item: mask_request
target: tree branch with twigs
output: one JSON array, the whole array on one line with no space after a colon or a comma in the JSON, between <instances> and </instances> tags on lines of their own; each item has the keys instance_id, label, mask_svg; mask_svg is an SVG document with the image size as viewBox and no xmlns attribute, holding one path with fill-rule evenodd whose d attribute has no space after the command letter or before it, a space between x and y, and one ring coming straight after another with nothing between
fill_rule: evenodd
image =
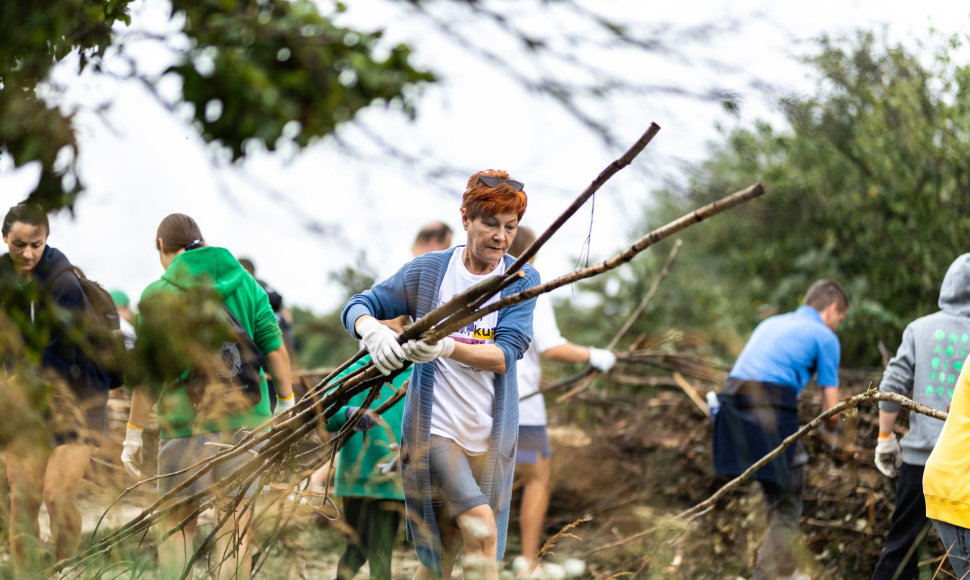
<instances>
[{"instance_id":1,"label":"tree branch with twigs","mask_svg":"<svg viewBox=\"0 0 970 580\"><path fill-rule=\"evenodd\" d=\"M887 401L894 402L911 411L945 421L947 416L946 412L917 403L911 399L895 393L885 393L871 388L863 393L844 399L831 408L823 412L782 441L780 445L757 461L742 473L727 483L706 499L675 515L672 520L681 523L690 523L713 508L721 499L747 481L758 471L785 452L789 447L809 434L834 415L854 409L861 404L872 401ZM651 528L616 541L596 547L587 552L587 556L594 553L622 546L654 533L658 528ZM686 531L685 525L681 533Z\"/></svg>"}]
</instances>

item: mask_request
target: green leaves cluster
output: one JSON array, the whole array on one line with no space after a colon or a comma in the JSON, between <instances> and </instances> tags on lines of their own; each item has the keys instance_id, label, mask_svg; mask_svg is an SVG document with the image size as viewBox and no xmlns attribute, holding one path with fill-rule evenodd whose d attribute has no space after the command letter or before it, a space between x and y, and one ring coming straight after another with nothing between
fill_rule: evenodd
<instances>
[{"instance_id":1,"label":"green leaves cluster","mask_svg":"<svg viewBox=\"0 0 970 580\"><path fill-rule=\"evenodd\" d=\"M940 284L949 264L967 249L964 238L970 219L966 210L970 203L970 118L967 95L970 85L970 68L954 63L949 56L961 43L955 38L921 47L922 60L900 46L891 46L872 33L862 33L850 40L821 39L819 53L808 60L818 73L818 90L813 96L788 98L782 103L788 126L776 128L764 123L734 130L692 177L687 192L663 191L646 221L650 227L759 180L766 184L769 195L684 234L685 245L669 283L677 286L678 295L665 301L675 315L668 322L678 325L732 326L745 336L762 317L796 308L809 284L819 278L836 278L849 289L854 305L841 329L845 363L880 366L877 345L881 340L892 353L906 321L936 310Z\"/></svg>"},{"instance_id":2,"label":"green leaves cluster","mask_svg":"<svg viewBox=\"0 0 970 580\"><path fill-rule=\"evenodd\" d=\"M648 311L629 334L657 334L666 329L699 330L708 340L691 340L704 354L732 361L757 323L766 317L796 309L810 284L818 279L833 278L847 286L853 305L840 330L844 365L881 367L880 341L891 355L898 345L903 327L914 318L936 311L942 278L952 261L970 248L964 241L970 224L970 68L950 58L964 41L931 37L915 53L888 43L878 35L863 32L850 39L820 39L816 56L807 59L817 78L817 91L813 95L788 97L779 102L786 123L775 125L764 122L731 130L691 174L686 187L660 190L631 239L719 198L759 181L765 183L768 195L683 232L684 247ZM665 242L606 282L584 286L617 311L604 319L615 329L643 297L662 264L672 242ZM570 329L569 305L562 305L560 321L566 332L591 333L590 325Z\"/></svg>"},{"instance_id":3,"label":"green leaves cluster","mask_svg":"<svg viewBox=\"0 0 970 580\"><path fill-rule=\"evenodd\" d=\"M128 0L51 0L40 3L26 2L6 3L0 14L0 150L10 154L16 167L38 161L41 172L39 182L32 196L33 201L52 208L70 206L81 187L75 173L74 161L77 156L77 144L71 115L60 110L40 96L38 87L49 75L54 65L76 50L80 56L80 69L85 69L93 57L101 57L112 43L111 27L117 22L128 24Z\"/></svg>"},{"instance_id":4,"label":"green leaves cluster","mask_svg":"<svg viewBox=\"0 0 970 580\"><path fill-rule=\"evenodd\" d=\"M414 105L406 87L433 80L432 75L409 65L410 50L404 45L393 46L383 59L376 55L380 33L368 34L336 26L308 1L266 0L258 2L213 0L195 1L174 0L172 9L184 14L184 31L193 45L171 70L183 78L184 101L194 105L194 117L205 140L219 143L230 149L234 160L244 156L246 140L254 139L271 151L284 136L304 148L315 138L332 132L339 123L352 119L357 112L375 102L394 104L411 113Z\"/></svg>"},{"instance_id":5,"label":"green leaves cluster","mask_svg":"<svg viewBox=\"0 0 970 580\"><path fill-rule=\"evenodd\" d=\"M432 74L412 67L407 46L379 47L380 32L367 33L337 26L307 0L203 0L198 2L172 1L172 19L183 27L171 37L156 38L160 46L176 50L176 62L163 74L180 76L182 93L166 104L174 110L185 104L191 105L196 126L204 140L226 148L234 161L244 157L249 141L273 151L281 142L292 142L301 148L332 132L339 123L351 120L362 108L379 103L413 113L414 87L434 80ZM0 13L0 153L7 152L17 168L35 162L42 168L39 182L29 199L49 209L71 207L83 187L75 166L78 150L72 111L63 111L57 106L61 88L49 83L52 67L76 51L81 70L100 71L101 60L110 52L125 53L127 40L119 26L129 24L129 0L53 0L41 3L12 3ZM146 76L136 71L131 74L153 91L162 78Z\"/></svg>"}]
</instances>

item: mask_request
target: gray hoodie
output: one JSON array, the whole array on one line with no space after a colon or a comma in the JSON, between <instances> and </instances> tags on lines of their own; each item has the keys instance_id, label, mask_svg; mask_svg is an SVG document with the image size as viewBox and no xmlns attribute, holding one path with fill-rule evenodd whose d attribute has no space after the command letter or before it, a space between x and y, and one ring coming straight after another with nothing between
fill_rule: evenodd
<instances>
[{"instance_id":1,"label":"gray hoodie","mask_svg":"<svg viewBox=\"0 0 970 580\"><path fill-rule=\"evenodd\" d=\"M880 391L904 395L923 405L946 411L949 407L956 382L970 349L970 253L957 258L950 266L943 280L938 303L942 311L916 319L905 328L897 353L889 362L879 387ZM924 465L938 438L944 422L916 413L910 413L910 431L901 440L903 462L913 465ZM897 412L901 406L897 403L884 401L879 403L879 409L889 412Z\"/></svg>"}]
</instances>

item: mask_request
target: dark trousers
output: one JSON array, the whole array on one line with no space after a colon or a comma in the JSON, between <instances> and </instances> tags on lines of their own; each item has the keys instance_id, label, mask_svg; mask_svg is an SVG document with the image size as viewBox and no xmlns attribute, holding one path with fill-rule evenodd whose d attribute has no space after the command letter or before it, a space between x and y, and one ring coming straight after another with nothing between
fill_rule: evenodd
<instances>
[{"instance_id":1,"label":"dark trousers","mask_svg":"<svg viewBox=\"0 0 970 580\"><path fill-rule=\"evenodd\" d=\"M761 481L765 505L767 522L765 537L759 549L752 580L766 580L794 573L796 566L794 550L803 509L803 495L805 480L805 468L808 456L800 440L796 445L793 464L788 471L787 484L783 489L772 483Z\"/></svg>"},{"instance_id":2,"label":"dark trousers","mask_svg":"<svg viewBox=\"0 0 970 580\"><path fill-rule=\"evenodd\" d=\"M354 535L348 535L346 548L338 563L337 574L338 580L351 580L366 561L370 561L370 578L376 580L391 580L391 564L393 548L404 510L404 502L400 501L358 497L344 497L343 502L344 519Z\"/></svg>"},{"instance_id":3,"label":"dark trousers","mask_svg":"<svg viewBox=\"0 0 970 580\"><path fill-rule=\"evenodd\" d=\"M918 577L918 545L924 542L930 523L926 516L926 507L922 485L924 466L903 463L900 469L895 506L892 516L886 543L881 553L873 575L873 580L909 580Z\"/></svg>"}]
</instances>

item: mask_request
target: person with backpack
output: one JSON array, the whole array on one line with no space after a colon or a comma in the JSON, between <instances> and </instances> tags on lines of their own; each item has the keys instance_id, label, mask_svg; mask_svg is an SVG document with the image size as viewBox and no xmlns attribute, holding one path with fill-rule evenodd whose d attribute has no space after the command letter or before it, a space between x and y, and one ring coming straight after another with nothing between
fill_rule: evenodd
<instances>
[{"instance_id":1,"label":"person with backpack","mask_svg":"<svg viewBox=\"0 0 970 580\"><path fill-rule=\"evenodd\" d=\"M16 570L39 569L46 564L38 533L38 518L41 501L45 503L50 517L53 552L59 560L75 554L80 542L81 518L75 497L94 450L107 432L108 372L91 357L84 330L89 330L94 314L73 266L63 253L46 243L51 230L46 213L37 205L23 203L10 208L2 223L2 235L9 252L0 258L0 298L4 328L16 329L5 337L5 401L4 458L11 493L9 540Z\"/></svg>"},{"instance_id":2,"label":"person with backpack","mask_svg":"<svg viewBox=\"0 0 970 580\"><path fill-rule=\"evenodd\" d=\"M277 322L266 293L227 249L207 245L197 223L185 214L171 214L162 220L156 233L156 248L165 273L142 292L135 354L147 381L133 390L129 421L121 461L129 472L139 479L143 431L154 401L160 433L157 492L166 495L193 473L173 474L212 456L237 441L246 431L259 427L273 416L269 406L267 382L256 364L256 401L235 383L222 382L230 371L242 375L254 370L244 343L250 341L263 356L274 381L277 398L276 415L294 407L290 364ZM249 577L251 562L251 511L244 501L227 522L228 530L217 532L211 572L218 577ZM181 573L194 550L197 504L185 505L161 523L161 532L166 533L188 518L189 522L159 545L159 562L163 577ZM248 453L218 463L200 478L176 494L185 498L233 475L253 457ZM252 497L258 485L230 491L226 497ZM226 337L235 320L246 336L231 340Z\"/></svg>"},{"instance_id":3,"label":"person with backpack","mask_svg":"<svg viewBox=\"0 0 970 580\"><path fill-rule=\"evenodd\" d=\"M422 339L399 344L396 332L380 322L406 315L419 319L480 282L505 274L514 261L507 253L528 203L523 183L498 170L483 170L469 177L459 208L468 243L447 250L428 253L405 264L393 276L352 297L343 308L340 316L349 334L362 340L376 368L386 376L403 367L403 358L415 363L407 394L402 422L402 461L408 536L414 544L422 565L414 578L450 577L458 552L463 551L465 577L499 578L497 562L503 557L507 533L518 426L518 394L515 365L532 340L532 316L535 300L527 300L488 314L432 344ZM485 306L538 284L540 276L530 265L524 265L519 279L485 302Z\"/></svg>"}]
</instances>

